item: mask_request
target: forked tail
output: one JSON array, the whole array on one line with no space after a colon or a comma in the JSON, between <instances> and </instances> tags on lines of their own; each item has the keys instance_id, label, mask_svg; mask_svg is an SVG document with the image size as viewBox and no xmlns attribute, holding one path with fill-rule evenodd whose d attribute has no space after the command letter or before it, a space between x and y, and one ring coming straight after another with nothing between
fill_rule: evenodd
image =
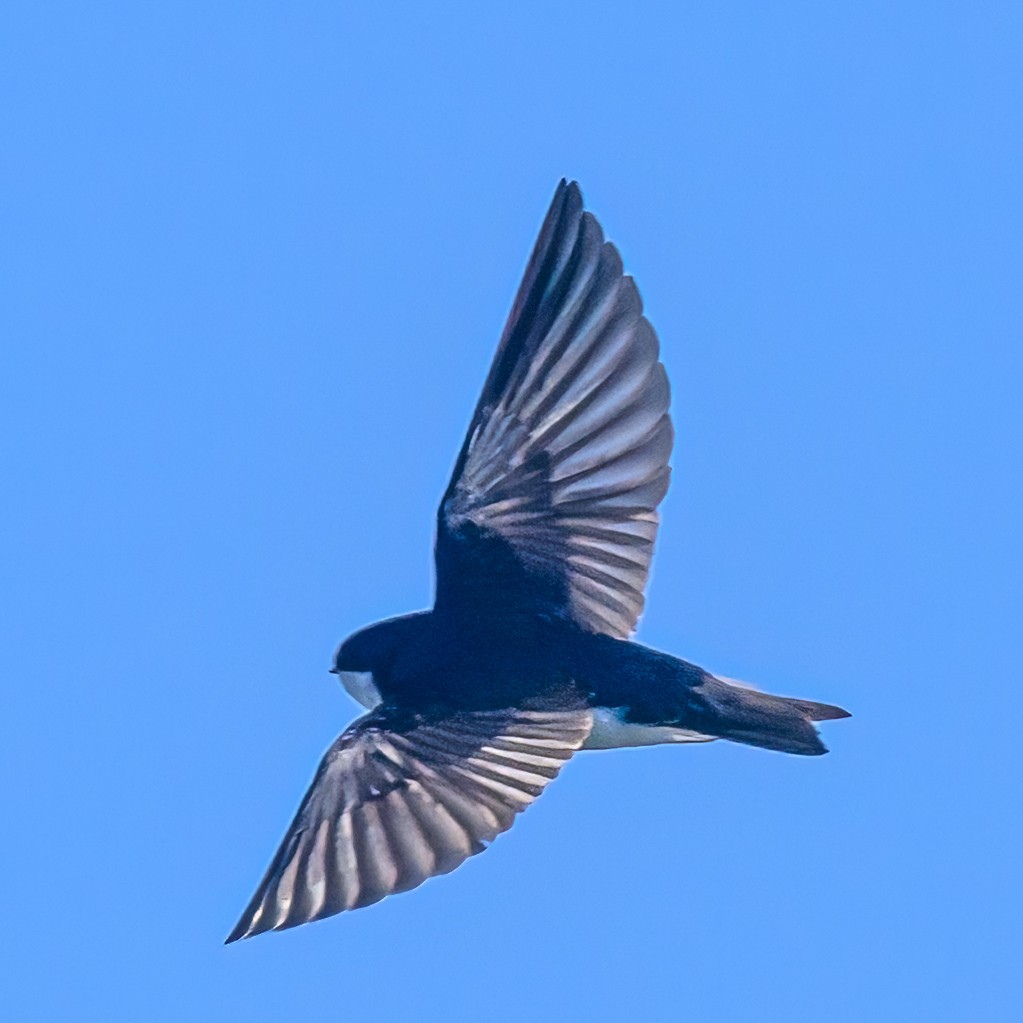
<instances>
[{"instance_id":1,"label":"forked tail","mask_svg":"<svg viewBox=\"0 0 1023 1023\"><path fill-rule=\"evenodd\" d=\"M818 755L828 752L812 722L850 717L850 713L836 706L802 699L774 696L748 687L744 684L709 675L695 690L707 705L698 712L706 715L706 721L696 725L698 730L714 736L767 749L806 755Z\"/></svg>"}]
</instances>

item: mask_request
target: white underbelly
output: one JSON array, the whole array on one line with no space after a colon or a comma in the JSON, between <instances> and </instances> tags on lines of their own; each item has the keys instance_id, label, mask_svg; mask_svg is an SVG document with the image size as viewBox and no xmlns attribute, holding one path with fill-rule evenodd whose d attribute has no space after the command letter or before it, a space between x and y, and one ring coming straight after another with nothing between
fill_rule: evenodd
<instances>
[{"instance_id":1,"label":"white underbelly","mask_svg":"<svg viewBox=\"0 0 1023 1023\"><path fill-rule=\"evenodd\" d=\"M594 708L593 713L593 727L582 749L607 749L633 747L670 743L703 742L711 741L714 737L673 726L663 726L625 722L624 717L624 708ZM360 704L371 711L381 704L382 698L371 672L341 671L339 677L346 691Z\"/></svg>"},{"instance_id":2,"label":"white underbelly","mask_svg":"<svg viewBox=\"0 0 1023 1023\"><path fill-rule=\"evenodd\" d=\"M606 749L643 746L667 743L701 742L710 741L715 737L672 726L663 726L633 723L624 721L624 708L595 708L593 712L593 728L582 749Z\"/></svg>"}]
</instances>

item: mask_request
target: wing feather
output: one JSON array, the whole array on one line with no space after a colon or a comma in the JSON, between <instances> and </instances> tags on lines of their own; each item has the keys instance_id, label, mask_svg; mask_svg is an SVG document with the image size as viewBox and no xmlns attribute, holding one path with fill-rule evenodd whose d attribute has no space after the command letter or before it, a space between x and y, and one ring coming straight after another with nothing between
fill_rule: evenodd
<instances>
[{"instance_id":1,"label":"wing feather","mask_svg":"<svg viewBox=\"0 0 1023 1023\"><path fill-rule=\"evenodd\" d=\"M593 721L589 710L509 710L457 713L439 720L371 714L359 720L336 741L322 760L315 779L260 886L228 941L289 927L374 903L389 895L414 888L430 877L449 872L511 826L516 815L533 801L588 736Z\"/></svg>"},{"instance_id":2,"label":"wing feather","mask_svg":"<svg viewBox=\"0 0 1023 1023\"><path fill-rule=\"evenodd\" d=\"M669 413L670 389L653 328L643 316L641 299L632 279L623 275L622 260L584 204L577 185L561 182L547 214L437 517L437 608L479 612L486 608L564 617L587 629L626 638L633 630L642 609L658 522L657 507L668 487L673 434Z\"/></svg>"}]
</instances>

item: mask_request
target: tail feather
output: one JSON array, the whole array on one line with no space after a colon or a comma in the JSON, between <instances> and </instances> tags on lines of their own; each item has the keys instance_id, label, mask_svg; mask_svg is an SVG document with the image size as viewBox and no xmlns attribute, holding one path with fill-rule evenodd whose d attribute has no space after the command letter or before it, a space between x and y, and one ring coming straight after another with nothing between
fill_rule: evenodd
<instances>
[{"instance_id":1,"label":"tail feather","mask_svg":"<svg viewBox=\"0 0 1023 1023\"><path fill-rule=\"evenodd\" d=\"M705 702L706 721L701 720L697 726L700 731L722 738L767 749L806 755L819 755L828 752L812 722L837 719L850 716L844 709L832 705L794 698L774 696L716 676L708 676L696 690Z\"/></svg>"},{"instance_id":2,"label":"tail feather","mask_svg":"<svg viewBox=\"0 0 1023 1023\"><path fill-rule=\"evenodd\" d=\"M784 700L809 717L811 721L835 720L850 717L851 713L838 706L817 702L799 699L777 697Z\"/></svg>"}]
</instances>

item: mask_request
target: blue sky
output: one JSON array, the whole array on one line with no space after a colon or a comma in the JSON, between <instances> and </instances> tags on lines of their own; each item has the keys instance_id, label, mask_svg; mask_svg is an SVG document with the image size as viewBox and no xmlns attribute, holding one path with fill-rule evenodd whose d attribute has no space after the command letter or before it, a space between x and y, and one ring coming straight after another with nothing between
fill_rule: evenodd
<instances>
[{"instance_id":1,"label":"blue sky","mask_svg":"<svg viewBox=\"0 0 1023 1023\"><path fill-rule=\"evenodd\" d=\"M1006 1019L1019 1011L1019 797L1021 405L1023 10L1017 4L855 3L422 4L11 4L0 17L0 261L4 342L0 380L3 715L4 1015L19 1020L566 1019ZM325 748L357 711L326 670L336 643L360 624L430 602L432 517L543 212L561 175L574 176L639 283L673 383L677 444L642 640L768 690L842 703L856 716L827 727L828 758L795 758L724 744L581 755L506 837L454 874L365 911L223 948Z\"/></svg>"}]
</instances>

